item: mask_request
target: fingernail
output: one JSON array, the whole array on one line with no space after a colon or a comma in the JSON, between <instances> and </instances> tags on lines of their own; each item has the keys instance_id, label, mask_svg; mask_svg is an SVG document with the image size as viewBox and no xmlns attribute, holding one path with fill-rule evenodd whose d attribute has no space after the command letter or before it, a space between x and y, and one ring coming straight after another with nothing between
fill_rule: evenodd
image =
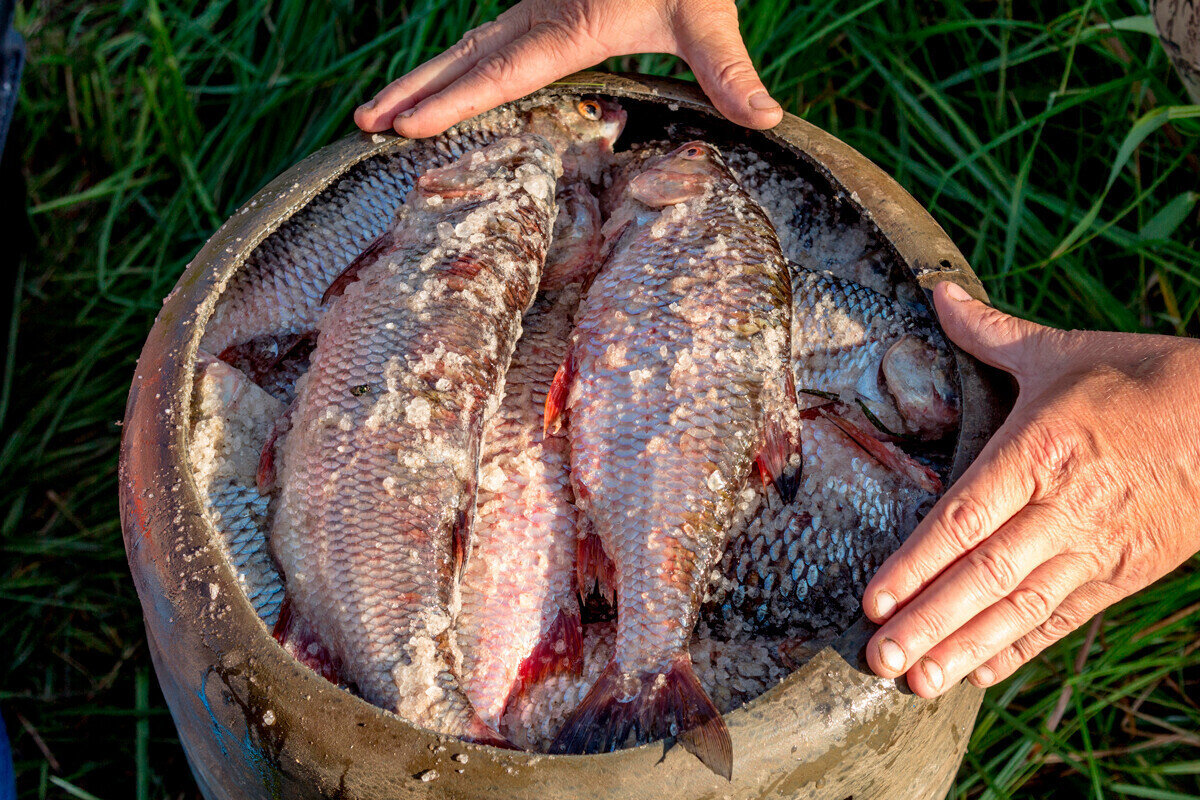
<instances>
[{"instance_id":1,"label":"fingernail","mask_svg":"<svg viewBox=\"0 0 1200 800\"><path fill-rule=\"evenodd\" d=\"M974 670L970 675L970 679L972 683L981 688L985 688L991 686L995 680L995 674L993 670L985 665L982 665Z\"/></svg>"},{"instance_id":2,"label":"fingernail","mask_svg":"<svg viewBox=\"0 0 1200 800\"><path fill-rule=\"evenodd\" d=\"M883 638L878 645L878 651L880 659L884 666L890 671L898 673L903 672L906 661L906 657L902 648L895 642L888 638Z\"/></svg>"},{"instance_id":3,"label":"fingernail","mask_svg":"<svg viewBox=\"0 0 1200 800\"><path fill-rule=\"evenodd\" d=\"M755 110L770 110L780 108L780 104L776 101L765 91L760 90L751 95L748 100L748 105Z\"/></svg>"},{"instance_id":4,"label":"fingernail","mask_svg":"<svg viewBox=\"0 0 1200 800\"><path fill-rule=\"evenodd\" d=\"M372 99L360 105L359 109L363 111L369 111L373 109L376 105L376 101L373 97Z\"/></svg>"},{"instance_id":5,"label":"fingernail","mask_svg":"<svg viewBox=\"0 0 1200 800\"><path fill-rule=\"evenodd\" d=\"M936 690L940 690L944 681L944 675L941 667L937 662L928 657L923 657L920 662L921 667L930 686Z\"/></svg>"},{"instance_id":6,"label":"fingernail","mask_svg":"<svg viewBox=\"0 0 1200 800\"><path fill-rule=\"evenodd\" d=\"M962 287L955 283L947 281L946 284L947 287L945 291L948 297L953 300L961 302L972 300L970 296Z\"/></svg>"},{"instance_id":7,"label":"fingernail","mask_svg":"<svg viewBox=\"0 0 1200 800\"><path fill-rule=\"evenodd\" d=\"M888 591L881 591L877 593L875 601L875 615L877 619L884 619L890 616L896 605L895 599Z\"/></svg>"}]
</instances>

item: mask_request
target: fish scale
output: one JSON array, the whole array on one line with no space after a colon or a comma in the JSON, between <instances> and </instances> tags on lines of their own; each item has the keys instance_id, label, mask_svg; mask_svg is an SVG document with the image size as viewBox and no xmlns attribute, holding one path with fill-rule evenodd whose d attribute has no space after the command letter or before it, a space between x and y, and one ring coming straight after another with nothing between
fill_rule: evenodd
<instances>
[{"instance_id":1,"label":"fish scale","mask_svg":"<svg viewBox=\"0 0 1200 800\"><path fill-rule=\"evenodd\" d=\"M696 679L686 650L710 567L719 557L736 496L746 481L771 421L781 423L794 408L787 387L790 292L787 265L767 217L738 184L713 147L696 142L647 161L624 186L605 227L605 262L580 305L569 354L546 409L551 424L563 407L569 411L572 477L577 497L615 569L618 616L617 639L611 662L555 740L554 752L598 752L622 747L631 735L639 742L674 734L716 772L728 777L732 768L728 732Z\"/></svg>"},{"instance_id":2,"label":"fish scale","mask_svg":"<svg viewBox=\"0 0 1200 800\"><path fill-rule=\"evenodd\" d=\"M205 465L194 472L199 494L241 588L268 629L274 626L284 599L284 586L270 554L268 544L268 517L270 496L260 492L255 482L257 459L271 425L283 409L282 404L252 382L244 373L202 351L197 360L193 389L193 416L189 439L189 455L192 465Z\"/></svg>"},{"instance_id":3,"label":"fish scale","mask_svg":"<svg viewBox=\"0 0 1200 800\"><path fill-rule=\"evenodd\" d=\"M845 628L861 613L861 595L873 574L908 535L936 497L902 475L873 460L830 421L804 420L801 435L801 487L794 502L783 502L773 487L749 486L742 492L722 560L714 567L701 617L723 638Z\"/></svg>"},{"instance_id":4,"label":"fish scale","mask_svg":"<svg viewBox=\"0 0 1200 800\"><path fill-rule=\"evenodd\" d=\"M498 738L478 717L460 687L451 624L457 606L454 553L474 503L480 441L487 416L495 407L520 326L538 284L554 217L554 189L562 161L542 136L524 135L500 140L420 179L388 234L390 243L320 318L316 348L293 409L291 427L281 448L281 492L271 540L297 613L339 660L341 671L368 700L430 730L494 743Z\"/></svg>"}]
</instances>

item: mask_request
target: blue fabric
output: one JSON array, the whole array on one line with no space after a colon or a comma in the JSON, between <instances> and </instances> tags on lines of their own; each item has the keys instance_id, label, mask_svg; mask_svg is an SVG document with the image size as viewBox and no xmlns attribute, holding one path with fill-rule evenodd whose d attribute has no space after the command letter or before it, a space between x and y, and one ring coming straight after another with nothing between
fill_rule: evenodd
<instances>
[{"instance_id":1,"label":"blue fabric","mask_svg":"<svg viewBox=\"0 0 1200 800\"><path fill-rule=\"evenodd\" d=\"M15 776L14 772L11 748L4 723L0 716L0 800L16 800Z\"/></svg>"},{"instance_id":2,"label":"blue fabric","mask_svg":"<svg viewBox=\"0 0 1200 800\"><path fill-rule=\"evenodd\" d=\"M0 5L0 71L0 153L3 152L7 136L15 110L19 85L25 58L25 44L21 36L12 28L13 4L12 0L1 0ZM7 800L7 795L0 794L0 800ZM4 773L0 771L0 778L4 778Z\"/></svg>"}]
</instances>

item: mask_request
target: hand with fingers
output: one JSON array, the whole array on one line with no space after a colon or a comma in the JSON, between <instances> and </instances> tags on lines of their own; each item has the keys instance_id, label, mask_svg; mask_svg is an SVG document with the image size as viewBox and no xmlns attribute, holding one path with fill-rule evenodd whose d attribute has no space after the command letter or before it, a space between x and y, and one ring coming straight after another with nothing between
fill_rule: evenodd
<instances>
[{"instance_id":1,"label":"hand with fingers","mask_svg":"<svg viewBox=\"0 0 1200 800\"><path fill-rule=\"evenodd\" d=\"M609 57L647 52L673 53L686 60L717 109L736 124L765 129L779 123L783 111L763 87L739 34L736 7L731 0L522 0L493 21L468 32L457 44L390 84L354 112L355 123L367 133L392 129L409 138L432 136L469 117L529 93L564 76L595 65Z\"/></svg>"},{"instance_id":2,"label":"hand with fingers","mask_svg":"<svg viewBox=\"0 0 1200 800\"><path fill-rule=\"evenodd\" d=\"M982 453L868 584L863 601L867 616L882 625L868 645L867 656L873 671L888 678L905 674L912 690L923 697L937 697L965 677L981 688L996 683L1106 607L1162 577L1200 549L1200 343L1189 339L1150 335L1055 330L1013 317L971 299L953 284L943 283L935 291L936 310L946 332L961 348L1016 377L1020 391L1013 411Z\"/></svg>"}]
</instances>

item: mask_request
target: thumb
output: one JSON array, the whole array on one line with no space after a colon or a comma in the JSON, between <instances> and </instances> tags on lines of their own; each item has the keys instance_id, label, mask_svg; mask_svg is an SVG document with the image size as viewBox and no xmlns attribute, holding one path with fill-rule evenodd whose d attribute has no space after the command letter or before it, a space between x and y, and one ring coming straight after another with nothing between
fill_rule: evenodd
<instances>
[{"instance_id":1,"label":"thumb","mask_svg":"<svg viewBox=\"0 0 1200 800\"><path fill-rule=\"evenodd\" d=\"M739 32L736 7L732 2L681 3L672 22L679 53L693 70L701 87L719 111L734 123L758 129L773 127L782 119L782 108L769 94L756 72Z\"/></svg>"},{"instance_id":2,"label":"thumb","mask_svg":"<svg viewBox=\"0 0 1200 800\"><path fill-rule=\"evenodd\" d=\"M939 320L947 336L962 349L984 362L1015 375L1021 383L1036 372L1042 343L1050 328L1005 313L969 296L966 291L956 284L945 281L935 285L933 294Z\"/></svg>"}]
</instances>

